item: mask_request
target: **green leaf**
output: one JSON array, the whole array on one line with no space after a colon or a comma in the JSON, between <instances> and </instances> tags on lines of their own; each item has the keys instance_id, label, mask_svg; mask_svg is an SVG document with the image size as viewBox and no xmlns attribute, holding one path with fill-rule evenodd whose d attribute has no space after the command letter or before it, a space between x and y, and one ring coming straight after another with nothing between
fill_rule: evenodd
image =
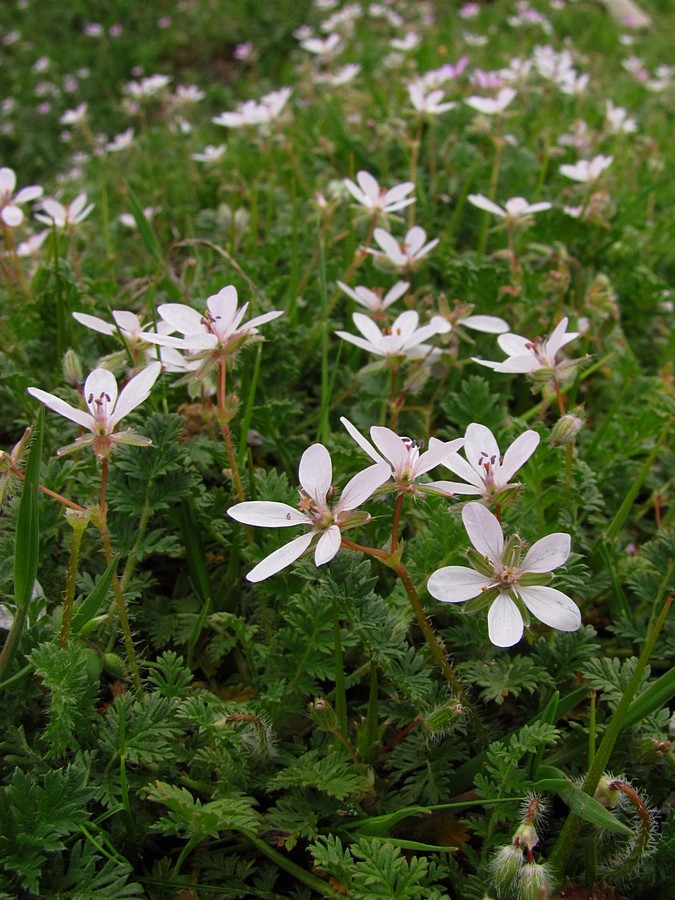
<instances>
[{"instance_id":1,"label":"green leaf","mask_svg":"<svg viewBox=\"0 0 675 900\"><path fill-rule=\"evenodd\" d=\"M127 184L128 197L132 213L142 240L149 253L159 262L163 262L164 257L157 237L138 200L132 189Z\"/></svg>"},{"instance_id":2,"label":"green leaf","mask_svg":"<svg viewBox=\"0 0 675 900\"><path fill-rule=\"evenodd\" d=\"M78 604L73 616L72 628L73 634L81 634L90 622L98 613L105 602L117 568L119 557L115 557L97 580L93 588L87 597Z\"/></svg>"},{"instance_id":3,"label":"green leaf","mask_svg":"<svg viewBox=\"0 0 675 900\"><path fill-rule=\"evenodd\" d=\"M626 835L632 835L631 829L619 820L606 808L592 797L587 794L579 787L574 785L565 778L547 778L536 782L533 788L537 791L547 791L558 794L574 813L590 823L609 831Z\"/></svg>"}]
</instances>

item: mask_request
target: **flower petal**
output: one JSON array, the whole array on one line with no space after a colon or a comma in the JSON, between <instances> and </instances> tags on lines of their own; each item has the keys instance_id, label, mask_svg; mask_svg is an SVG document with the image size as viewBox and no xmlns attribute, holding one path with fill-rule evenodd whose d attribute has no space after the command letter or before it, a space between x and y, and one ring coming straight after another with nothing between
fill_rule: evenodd
<instances>
[{"instance_id":1,"label":"flower petal","mask_svg":"<svg viewBox=\"0 0 675 900\"><path fill-rule=\"evenodd\" d=\"M98 317L84 313L76 312L72 312L73 317L77 322L94 331L107 335L112 335L116 333L116 329L114 324L106 322Z\"/></svg>"},{"instance_id":2,"label":"flower petal","mask_svg":"<svg viewBox=\"0 0 675 900\"><path fill-rule=\"evenodd\" d=\"M509 327L508 323L500 317L484 315L472 315L460 319L457 324L464 327L481 332L486 333L500 334L508 331Z\"/></svg>"},{"instance_id":3,"label":"flower petal","mask_svg":"<svg viewBox=\"0 0 675 900\"><path fill-rule=\"evenodd\" d=\"M341 537L341 533L338 525L332 525L322 534L316 546L315 555L315 564L318 566L326 563L333 559L340 547Z\"/></svg>"},{"instance_id":4,"label":"flower petal","mask_svg":"<svg viewBox=\"0 0 675 900\"><path fill-rule=\"evenodd\" d=\"M535 542L526 554L522 567L523 572L547 573L564 564L569 557L571 548L571 539L569 534L563 533L553 533Z\"/></svg>"},{"instance_id":5,"label":"flower petal","mask_svg":"<svg viewBox=\"0 0 675 900\"><path fill-rule=\"evenodd\" d=\"M177 331L183 334L194 334L204 331L205 327L202 322L203 315L198 311L184 304L172 303L168 303L159 305L158 311L163 320L168 323L173 331Z\"/></svg>"},{"instance_id":6,"label":"flower petal","mask_svg":"<svg viewBox=\"0 0 675 900\"><path fill-rule=\"evenodd\" d=\"M73 407L65 401L52 394L37 388L30 387L27 389L29 394L37 399L50 409L89 430L93 428L94 420L91 414L82 410Z\"/></svg>"},{"instance_id":7,"label":"flower petal","mask_svg":"<svg viewBox=\"0 0 675 900\"><path fill-rule=\"evenodd\" d=\"M295 561L307 550L315 534L312 530L292 540L265 558L246 575L247 580L254 583L259 582L275 574Z\"/></svg>"},{"instance_id":8,"label":"flower petal","mask_svg":"<svg viewBox=\"0 0 675 900\"><path fill-rule=\"evenodd\" d=\"M442 602L449 602L453 603L466 601L480 595L482 591L491 585L490 579L471 568L458 566L447 566L439 569L432 573L427 583L427 590L434 598Z\"/></svg>"},{"instance_id":9,"label":"flower petal","mask_svg":"<svg viewBox=\"0 0 675 900\"><path fill-rule=\"evenodd\" d=\"M391 465L394 470L398 470L408 463L410 456L407 445L402 438L390 429L384 426L372 426L370 430L371 437L375 445L385 458Z\"/></svg>"},{"instance_id":10,"label":"flower petal","mask_svg":"<svg viewBox=\"0 0 675 900\"><path fill-rule=\"evenodd\" d=\"M565 594L558 590L545 586L530 586L523 589L519 585L518 590L519 595L527 607L533 614L538 619L545 624L562 631L576 631L581 624L581 614L575 603Z\"/></svg>"},{"instance_id":11,"label":"flower petal","mask_svg":"<svg viewBox=\"0 0 675 900\"><path fill-rule=\"evenodd\" d=\"M504 541L502 529L497 519L486 507L476 502L468 502L462 512L462 518L471 542L479 553L487 557L497 565L501 562Z\"/></svg>"},{"instance_id":12,"label":"flower petal","mask_svg":"<svg viewBox=\"0 0 675 900\"><path fill-rule=\"evenodd\" d=\"M269 527L287 527L301 524L306 525L312 524L307 515L285 503L270 501L247 501L233 505L227 510L227 514L237 521L247 525Z\"/></svg>"},{"instance_id":13,"label":"flower petal","mask_svg":"<svg viewBox=\"0 0 675 900\"><path fill-rule=\"evenodd\" d=\"M504 210L488 198L480 194L469 194L467 198L475 207L503 218L505 214Z\"/></svg>"},{"instance_id":14,"label":"flower petal","mask_svg":"<svg viewBox=\"0 0 675 900\"><path fill-rule=\"evenodd\" d=\"M326 506L326 496L332 481L332 465L329 452L324 445L317 443L305 450L301 458L299 466L299 481L305 492L322 508Z\"/></svg>"},{"instance_id":15,"label":"flower petal","mask_svg":"<svg viewBox=\"0 0 675 900\"><path fill-rule=\"evenodd\" d=\"M391 475L391 468L388 463L382 462L369 467L356 475L349 481L342 492L340 499L336 507L336 512L353 510L372 495L376 489L389 479Z\"/></svg>"},{"instance_id":16,"label":"flower petal","mask_svg":"<svg viewBox=\"0 0 675 900\"><path fill-rule=\"evenodd\" d=\"M151 390L161 371L161 363L157 361L150 364L138 374L132 378L122 390L113 412L110 416L110 422L113 427L126 415L147 399Z\"/></svg>"},{"instance_id":17,"label":"flower petal","mask_svg":"<svg viewBox=\"0 0 675 900\"><path fill-rule=\"evenodd\" d=\"M511 647L521 639L523 632L523 622L521 614L515 602L506 594L500 594L490 607L488 614L488 627L490 641L495 645L501 647Z\"/></svg>"},{"instance_id":18,"label":"flower petal","mask_svg":"<svg viewBox=\"0 0 675 900\"><path fill-rule=\"evenodd\" d=\"M101 368L97 368L90 373L85 381L83 392L84 398L93 416L95 416L97 411L96 400L105 396L107 403L106 409L109 411L113 410L117 401L118 393L118 387L116 379L113 373L108 370Z\"/></svg>"},{"instance_id":19,"label":"flower petal","mask_svg":"<svg viewBox=\"0 0 675 900\"><path fill-rule=\"evenodd\" d=\"M505 452L502 464L499 470L499 481L500 485L506 485L513 474L528 460L539 444L540 440L539 434L532 430L527 430L514 441Z\"/></svg>"},{"instance_id":20,"label":"flower petal","mask_svg":"<svg viewBox=\"0 0 675 900\"><path fill-rule=\"evenodd\" d=\"M464 453L469 464L479 475L483 481L485 472L484 463L489 463L493 466L498 465L500 457L500 450L495 438L490 429L479 423L471 423L467 428L465 434Z\"/></svg>"},{"instance_id":21,"label":"flower petal","mask_svg":"<svg viewBox=\"0 0 675 900\"><path fill-rule=\"evenodd\" d=\"M381 455L376 450L373 446L356 428L349 420L342 416L340 420L350 435L357 443L375 462L379 463L385 461Z\"/></svg>"}]
</instances>

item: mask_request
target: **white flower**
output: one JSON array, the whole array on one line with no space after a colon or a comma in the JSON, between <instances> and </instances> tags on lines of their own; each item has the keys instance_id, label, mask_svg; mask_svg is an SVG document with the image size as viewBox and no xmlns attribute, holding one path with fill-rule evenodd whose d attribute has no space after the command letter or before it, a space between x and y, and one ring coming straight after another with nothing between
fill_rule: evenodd
<instances>
[{"instance_id":1,"label":"white flower","mask_svg":"<svg viewBox=\"0 0 675 900\"><path fill-rule=\"evenodd\" d=\"M463 445L466 460L456 453L441 461L443 465L466 482L441 482L444 491L455 494L468 495L480 495L482 501L486 502L503 503L520 484L509 482L514 474L528 460L539 444L540 437L534 430L527 430L514 441L502 456L495 438L490 429L480 423L471 423L466 429Z\"/></svg>"},{"instance_id":2,"label":"white flower","mask_svg":"<svg viewBox=\"0 0 675 900\"><path fill-rule=\"evenodd\" d=\"M422 261L439 242L438 238L432 240L425 244L426 238L426 232L419 226L414 226L407 233L403 241L399 242L387 231L382 228L375 228L373 237L382 250L379 251L369 248L367 252L386 266L398 270L406 270L411 271L419 266Z\"/></svg>"},{"instance_id":3,"label":"white flower","mask_svg":"<svg viewBox=\"0 0 675 900\"><path fill-rule=\"evenodd\" d=\"M217 146L208 144L203 151L191 154L191 159L200 162L206 163L208 164L216 162L221 159L226 150L226 145L222 144Z\"/></svg>"},{"instance_id":4,"label":"white flower","mask_svg":"<svg viewBox=\"0 0 675 900\"><path fill-rule=\"evenodd\" d=\"M91 432L78 438L74 443L58 450L57 455L63 455L91 445L98 459L103 459L109 456L114 444L128 444L138 446L149 446L151 441L130 430L115 433L116 427L122 418L147 399L150 391L161 371L161 364L155 361L129 381L119 394L115 376L106 369L96 369L85 379L84 396L89 412L74 407L55 395L33 387L28 388L28 393L49 408Z\"/></svg>"},{"instance_id":5,"label":"white flower","mask_svg":"<svg viewBox=\"0 0 675 900\"><path fill-rule=\"evenodd\" d=\"M514 535L505 542L501 527L496 517L480 503L467 503L462 512L463 522L475 550L469 550L469 560L473 567L449 566L437 570L430 576L427 586L430 594L437 600L454 603L476 600L468 605L472 610L489 605L488 628L491 642L500 647L511 647L519 641L523 633L523 619L529 623L529 612L545 624L562 631L576 631L582 622L578 607L566 594L547 586L551 571L566 563L570 553L570 535L563 533L551 534L537 541L522 558L522 542Z\"/></svg>"},{"instance_id":6,"label":"white flower","mask_svg":"<svg viewBox=\"0 0 675 900\"><path fill-rule=\"evenodd\" d=\"M508 359L502 362L496 362L473 358L474 361L501 373L532 373L544 369L554 371L567 367L572 361L557 362L557 354L568 343L578 337L578 333L572 332L566 333L568 318L564 317L547 339L531 340L525 337L511 333L502 334L497 338L499 346L508 354Z\"/></svg>"},{"instance_id":7,"label":"white flower","mask_svg":"<svg viewBox=\"0 0 675 900\"><path fill-rule=\"evenodd\" d=\"M627 110L623 107L615 106L609 98L606 102L606 118L609 130L614 134L623 133L635 133L638 129L637 123L635 119L628 116Z\"/></svg>"},{"instance_id":8,"label":"white flower","mask_svg":"<svg viewBox=\"0 0 675 900\"><path fill-rule=\"evenodd\" d=\"M151 76L143 78L139 81L132 81L125 85L124 91L132 97L136 99L141 99L153 96L165 89L171 81L170 75L156 74Z\"/></svg>"},{"instance_id":9,"label":"white flower","mask_svg":"<svg viewBox=\"0 0 675 900\"><path fill-rule=\"evenodd\" d=\"M10 168L3 166L0 170L0 218L7 227L14 228L22 223L24 216L22 210L18 207L22 204L37 199L42 195L43 191L42 187L35 185L22 188L15 195L16 179L15 172Z\"/></svg>"},{"instance_id":10,"label":"white flower","mask_svg":"<svg viewBox=\"0 0 675 900\"><path fill-rule=\"evenodd\" d=\"M129 213L123 213L119 215L119 222L127 228L134 231L137 227L137 223L135 217ZM155 214L160 211L161 207L151 206L143 208L143 214L148 221L152 220Z\"/></svg>"},{"instance_id":11,"label":"white flower","mask_svg":"<svg viewBox=\"0 0 675 900\"><path fill-rule=\"evenodd\" d=\"M108 143L105 148L107 152L120 152L132 146L134 134L133 129L130 127L123 132L115 136L112 142Z\"/></svg>"},{"instance_id":12,"label":"white flower","mask_svg":"<svg viewBox=\"0 0 675 900\"><path fill-rule=\"evenodd\" d=\"M65 111L60 118L60 124L65 125L79 125L86 121L88 104L83 102L74 109Z\"/></svg>"},{"instance_id":13,"label":"white flower","mask_svg":"<svg viewBox=\"0 0 675 900\"><path fill-rule=\"evenodd\" d=\"M201 379L217 364L230 358L247 342L258 336L258 327L282 315L283 311L270 311L241 324L248 308L248 302L239 309L236 287L228 285L206 300L207 311L203 314L188 305L173 303L159 305L158 312L171 330L183 334L183 338L159 334L145 334L145 339L153 343L187 351L187 362L201 361L201 365L195 371L195 378Z\"/></svg>"},{"instance_id":14,"label":"white flower","mask_svg":"<svg viewBox=\"0 0 675 900\"><path fill-rule=\"evenodd\" d=\"M268 93L261 98L260 102L250 100L238 105L235 112L225 112L210 120L215 124L233 128L248 126L267 125L281 114L292 92L290 88L284 88L277 91Z\"/></svg>"},{"instance_id":15,"label":"white flower","mask_svg":"<svg viewBox=\"0 0 675 900\"><path fill-rule=\"evenodd\" d=\"M80 192L70 204L64 205L51 198L45 198L41 203L42 213L36 213L35 218L43 223L54 226L58 229L67 229L82 222L91 212L94 207L93 203L87 205L87 196L86 192Z\"/></svg>"},{"instance_id":16,"label":"white flower","mask_svg":"<svg viewBox=\"0 0 675 900\"><path fill-rule=\"evenodd\" d=\"M361 70L361 66L353 63L349 63L332 73L317 74L314 79L317 84L329 84L335 86L341 86L349 83L354 80Z\"/></svg>"},{"instance_id":17,"label":"white flower","mask_svg":"<svg viewBox=\"0 0 675 900\"><path fill-rule=\"evenodd\" d=\"M365 171L359 171L356 177L358 185L349 179L344 180L345 186L355 200L375 217L383 217L407 207L415 202L415 198L406 196L415 190L415 185L411 182L401 183L390 189L381 188L376 179L369 173Z\"/></svg>"},{"instance_id":18,"label":"white flower","mask_svg":"<svg viewBox=\"0 0 675 900\"><path fill-rule=\"evenodd\" d=\"M410 286L410 282L398 281L383 295L383 289L370 289L364 286L358 286L353 289L341 281L337 281L338 286L351 298L374 314L381 314L391 305L403 296Z\"/></svg>"},{"instance_id":19,"label":"white flower","mask_svg":"<svg viewBox=\"0 0 675 900\"><path fill-rule=\"evenodd\" d=\"M510 104L517 95L517 91L510 87L503 87L495 98L488 98L477 96L472 96L466 99L465 103L475 110L485 115L496 115L502 113Z\"/></svg>"},{"instance_id":20,"label":"white flower","mask_svg":"<svg viewBox=\"0 0 675 900\"><path fill-rule=\"evenodd\" d=\"M499 206L488 198L480 194L469 194L468 199L474 206L503 218L507 224L525 224L532 214L552 208L552 204L548 202L542 202L531 204L522 197L514 197L506 201L503 207Z\"/></svg>"},{"instance_id":21,"label":"white flower","mask_svg":"<svg viewBox=\"0 0 675 900\"><path fill-rule=\"evenodd\" d=\"M268 501L249 501L237 504L228 510L228 514L237 521L248 525L270 527L287 527L301 524L310 530L266 557L247 576L248 581L259 582L275 574L302 556L314 544L314 556L317 567L332 560L340 548L342 530L364 523L370 519L368 513L354 511L392 474L389 465L383 462L369 467L352 478L345 487L338 501L333 504L332 465L328 450L321 444L313 444L303 454L299 465L300 500L298 509L284 503Z\"/></svg>"},{"instance_id":22,"label":"white flower","mask_svg":"<svg viewBox=\"0 0 675 900\"><path fill-rule=\"evenodd\" d=\"M442 102L444 97L444 91L440 89L429 91L426 85L419 80L408 85L408 91L411 103L418 112L424 115L436 115L451 110L456 106L456 102Z\"/></svg>"},{"instance_id":23,"label":"white flower","mask_svg":"<svg viewBox=\"0 0 675 900\"><path fill-rule=\"evenodd\" d=\"M376 462L386 462L390 467L395 488L400 491L410 491L414 493L447 493L441 482L434 482L423 484L415 484L418 478L446 460L450 455L455 453L465 441L461 438L446 442L431 437L429 448L423 452L423 443L398 435L389 428L382 426L371 426L370 433L373 444L368 441L348 419L342 416L340 420L351 436L368 455Z\"/></svg>"},{"instance_id":24,"label":"white flower","mask_svg":"<svg viewBox=\"0 0 675 900\"><path fill-rule=\"evenodd\" d=\"M567 177L578 182L585 183L594 183L606 169L610 166L614 158L610 156L599 155L590 160L581 160L574 164L564 164L559 167L559 171Z\"/></svg>"},{"instance_id":25,"label":"white flower","mask_svg":"<svg viewBox=\"0 0 675 900\"><path fill-rule=\"evenodd\" d=\"M394 38L390 40L390 44L393 49L403 52L415 49L420 44L421 40L420 35L412 31L408 31L403 38Z\"/></svg>"},{"instance_id":26,"label":"white flower","mask_svg":"<svg viewBox=\"0 0 675 900\"><path fill-rule=\"evenodd\" d=\"M303 40L300 45L304 50L320 57L325 60L331 58L335 55L342 49L341 45L342 41L340 35L336 33L332 33L325 38L314 37Z\"/></svg>"},{"instance_id":27,"label":"white flower","mask_svg":"<svg viewBox=\"0 0 675 900\"><path fill-rule=\"evenodd\" d=\"M442 316L435 316L430 323L419 328L419 314L413 310L406 310L385 331L381 331L375 322L369 317L360 313L354 313L352 317L355 325L364 337L359 337L343 331L335 332L339 337L373 354L392 360L407 358L418 358L428 356L434 349L423 341L436 334L445 333L451 330L450 324Z\"/></svg>"}]
</instances>

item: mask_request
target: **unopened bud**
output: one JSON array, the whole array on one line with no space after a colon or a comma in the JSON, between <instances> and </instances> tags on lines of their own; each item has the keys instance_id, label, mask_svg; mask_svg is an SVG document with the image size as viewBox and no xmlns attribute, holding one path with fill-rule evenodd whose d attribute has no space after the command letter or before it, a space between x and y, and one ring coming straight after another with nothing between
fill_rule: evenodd
<instances>
[{"instance_id":1,"label":"unopened bud","mask_svg":"<svg viewBox=\"0 0 675 900\"><path fill-rule=\"evenodd\" d=\"M520 873L523 866L523 855L521 850L513 845L509 845L498 848L491 860L490 867L493 882L500 894L512 895L516 889Z\"/></svg>"},{"instance_id":2,"label":"unopened bud","mask_svg":"<svg viewBox=\"0 0 675 900\"><path fill-rule=\"evenodd\" d=\"M454 700L436 708L423 718L423 729L432 735L440 735L448 731L455 723L459 717L463 715L463 709L461 704L458 700Z\"/></svg>"},{"instance_id":3,"label":"unopened bud","mask_svg":"<svg viewBox=\"0 0 675 900\"><path fill-rule=\"evenodd\" d=\"M109 652L104 654L102 660L103 670L109 674L121 678L126 676L126 668L124 662L120 656L115 653Z\"/></svg>"},{"instance_id":4,"label":"unopened bud","mask_svg":"<svg viewBox=\"0 0 675 900\"><path fill-rule=\"evenodd\" d=\"M312 719L319 730L331 733L335 732L338 728L338 718L333 708L325 698L321 697L316 697L313 701L308 704L308 711Z\"/></svg>"},{"instance_id":5,"label":"unopened bud","mask_svg":"<svg viewBox=\"0 0 675 900\"><path fill-rule=\"evenodd\" d=\"M518 847L525 847L529 850L532 850L539 842L539 838L535 828L531 823L522 823L516 831L513 837L513 844Z\"/></svg>"},{"instance_id":6,"label":"unopened bud","mask_svg":"<svg viewBox=\"0 0 675 900\"><path fill-rule=\"evenodd\" d=\"M583 427L585 422L585 418L581 409L575 409L573 412L563 415L556 423L552 430L549 441L552 446L557 447L573 442L577 435Z\"/></svg>"},{"instance_id":7,"label":"unopened bud","mask_svg":"<svg viewBox=\"0 0 675 900\"><path fill-rule=\"evenodd\" d=\"M519 897L523 900L547 900L551 895L551 880L549 870L544 864L528 863L522 867L519 876Z\"/></svg>"},{"instance_id":8,"label":"unopened bud","mask_svg":"<svg viewBox=\"0 0 675 900\"><path fill-rule=\"evenodd\" d=\"M601 803L605 807L611 809L615 807L619 798L620 793L616 788L612 787L614 780L606 775L602 775L594 794L594 799Z\"/></svg>"},{"instance_id":9,"label":"unopened bud","mask_svg":"<svg viewBox=\"0 0 675 900\"><path fill-rule=\"evenodd\" d=\"M82 383L83 377L83 371L81 362L78 356L73 349L68 349L65 353L62 360L62 368L64 379L70 386L77 387Z\"/></svg>"}]
</instances>

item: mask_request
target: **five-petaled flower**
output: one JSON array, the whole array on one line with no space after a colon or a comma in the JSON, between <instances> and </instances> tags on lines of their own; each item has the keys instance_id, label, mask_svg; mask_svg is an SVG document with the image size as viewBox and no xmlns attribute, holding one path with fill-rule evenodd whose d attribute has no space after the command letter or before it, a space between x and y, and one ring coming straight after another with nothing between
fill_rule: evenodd
<instances>
[{"instance_id":1,"label":"five-petaled flower","mask_svg":"<svg viewBox=\"0 0 675 900\"><path fill-rule=\"evenodd\" d=\"M370 430L372 445L347 418L341 417L341 421L351 436L368 455L376 462L386 462L390 467L393 483L392 488L398 491L420 493L447 494L441 482L418 483L418 478L446 460L448 456L455 453L465 441L461 438L446 442L431 437L428 450L423 451L423 443L397 434L385 426L373 426Z\"/></svg>"},{"instance_id":2,"label":"five-petaled flower","mask_svg":"<svg viewBox=\"0 0 675 900\"><path fill-rule=\"evenodd\" d=\"M553 204L545 201L531 204L525 199L521 197L514 197L507 200L503 207L495 203L483 195L479 194L469 194L467 199L476 207L493 214L503 219L508 226L529 224L531 215L538 212L550 209Z\"/></svg>"},{"instance_id":3,"label":"five-petaled flower","mask_svg":"<svg viewBox=\"0 0 675 900\"><path fill-rule=\"evenodd\" d=\"M258 337L258 327L282 315L283 311L271 311L253 318L246 323L242 321L248 308L248 302L239 309L236 287L229 285L207 299L206 304L207 308L204 314L185 304L169 303L158 306L159 314L171 330L183 334L182 338L169 335L144 333L144 338L153 343L185 351L188 362L200 361L199 367L194 371L194 379L201 380L218 364L232 358L244 344Z\"/></svg>"},{"instance_id":4,"label":"five-petaled flower","mask_svg":"<svg viewBox=\"0 0 675 900\"><path fill-rule=\"evenodd\" d=\"M441 316L435 316L429 323L418 328L419 316L415 310L407 310L399 315L389 328L382 331L372 319L362 313L354 313L352 317L355 325L361 333L361 337L342 331L335 332L339 337L369 352L388 360L397 362L407 358L416 358L427 357L434 353L434 348L423 341L436 334L445 333L451 330L451 324Z\"/></svg>"},{"instance_id":5,"label":"five-petaled flower","mask_svg":"<svg viewBox=\"0 0 675 900\"><path fill-rule=\"evenodd\" d=\"M16 176L14 170L3 166L0 170L0 219L4 225L10 228L15 228L23 222L24 215L19 205L39 198L43 192L42 187L34 185L23 188L15 193L16 183Z\"/></svg>"},{"instance_id":6,"label":"five-petaled flower","mask_svg":"<svg viewBox=\"0 0 675 900\"><path fill-rule=\"evenodd\" d=\"M299 468L300 494L299 509L285 503L270 501L244 501L228 509L228 514L237 521L248 525L270 527L286 527L302 525L310 529L263 559L246 577L250 582L259 582L275 574L298 559L313 545L316 566L327 563L334 558L340 547L342 530L362 524L370 520L369 513L356 508L390 477L391 469L387 463L381 462L371 466L355 475L346 485L337 501L333 503L332 466L329 452L324 445L318 443L309 447L302 455Z\"/></svg>"},{"instance_id":7,"label":"five-petaled flower","mask_svg":"<svg viewBox=\"0 0 675 900\"><path fill-rule=\"evenodd\" d=\"M359 285L352 289L340 280L336 282L342 291L362 306L366 308L376 317L381 317L388 307L402 297L410 286L410 282L398 281L384 294L382 289L372 289Z\"/></svg>"},{"instance_id":8,"label":"five-petaled flower","mask_svg":"<svg viewBox=\"0 0 675 900\"><path fill-rule=\"evenodd\" d=\"M354 199L375 218L386 218L389 214L399 211L415 202L415 198L407 196L416 189L413 182L405 182L397 185L389 190L382 188L374 177L366 171L358 171L356 178L358 183L345 179L345 186Z\"/></svg>"},{"instance_id":9,"label":"five-petaled flower","mask_svg":"<svg viewBox=\"0 0 675 900\"><path fill-rule=\"evenodd\" d=\"M87 204L87 196L86 192L80 192L70 204L64 205L52 198L46 198L40 202L43 213L35 213L35 218L42 223L61 229L67 230L80 223L89 215L94 208L94 203Z\"/></svg>"},{"instance_id":10,"label":"five-petaled flower","mask_svg":"<svg viewBox=\"0 0 675 900\"><path fill-rule=\"evenodd\" d=\"M590 160L580 160L575 164L564 164L559 167L559 171L568 178L581 183L592 183L598 180L601 174L610 166L613 161L613 156L599 155Z\"/></svg>"},{"instance_id":11,"label":"five-petaled flower","mask_svg":"<svg viewBox=\"0 0 675 900\"><path fill-rule=\"evenodd\" d=\"M497 362L474 358L473 361L490 368L499 373L540 373L547 378L553 375L559 377L562 372L575 364L578 360L557 360L558 353L566 344L578 337L580 333L566 332L568 318L564 317L548 338L532 340L512 333L501 334L498 338L498 344L509 356L504 362Z\"/></svg>"},{"instance_id":12,"label":"five-petaled flower","mask_svg":"<svg viewBox=\"0 0 675 900\"><path fill-rule=\"evenodd\" d=\"M71 420L90 432L80 437L73 443L56 451L59 456L73 452L90 445L100 461L108 457L115 444L125 444L139 446L147 446L151 444L150 440L129 429L121 432L114 431L121 419L146 400L161 370L161 363L153 362L130 380L119 393L116 378L109 370L98 368L91 372L84 383L84 396L89 412L74 407L57 396L34 387L27 388L30 394L50 409Z\"/></svg>"},{"instance_id":13,"label":"five-petaled flower","mask_svg":"<svg viewBox=\"0 0 675 900\"><path fill-rule=\"evenodd\" d=\"M469 601L467 609L473 611L488 606L488 628L490 641L498 647L511 647L519 641L523 633L523 621L529 623L529 612L545 624L562 631L577 631L582 620L578 607L566 594L548 586L552 571L565 563L570 555L570 535L563 533L553 533L535 542L523 557L523 543L515 534L506 541L497 518L481 504L473 502L466 505L462 512L463 522L474 548L467 551L472 567L448 566L439 569L430 576L427 586L430 593L437 601L455 603Z\"/></svg>"},{"instance_id":14,"label":"five-petaled flower","mask_svg":"<svg viewBox=\"0 0 675 900\"><path fill-rule=\"evenodd\" d=\"M366 251L387 268L398 270L412 271L417 268L428 254L439 242L439 238L434 239L425 244L426 238L426 232L419 226L414 226L407 233L403 240L399 243L387 230L377 227L372 235L382 250L378 251L371 248Z\"/></svg>"},{"instance_id":15,"label":"five-petaled flower","mask_svg":"<svg viewBox=\"0 0 675 900\"><path fill-rule=\"evenodd\" d=\"M495 437L490 429L480 423L471 423L466 429L463 445L466 460L456 452L440 462L465 482L438 482L441 489L448 493L464 495L480 495L482 502L503 505L510 500L520 484L509 482L513 476L530 457L537 447L540 440L539 436L534 430L528 430L521 434L508 448L502 457Z\"/></svg>"}]
</instances>

